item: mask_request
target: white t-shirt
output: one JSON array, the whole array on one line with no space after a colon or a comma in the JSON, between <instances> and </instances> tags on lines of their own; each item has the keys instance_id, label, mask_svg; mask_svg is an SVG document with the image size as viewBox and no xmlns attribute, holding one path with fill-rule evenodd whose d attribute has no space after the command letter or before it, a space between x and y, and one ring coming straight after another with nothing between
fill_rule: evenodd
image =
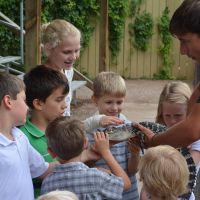
<instances>
[{"instance_id":1,"label":"white t-shirt","mask_svg":"<svg viewBox=\"0 0 200 200\"><path fill-rule=\"evenodd\" d=\"M65 70L65 74L67 78L69 86L69 92L66 98L67 106L67 108L65 112L65 116L70 116L70 106L72 98L71 85L74 73L74 71L72 67L70 70Z\"/></svg>"},{"instance_id":2,"label":"white t-shirt","mask_svg":"<svg viewBox=\"0 0 200 200\"><path fill-rule=\"evenodd\" d=\"M1 133L0 134L0 199L7 200L33 200L34 198L32 179L41 175L47 170L49 164L45 162L43 158L30 144L27 137L17 128L12 128L12 134L14 138L14 141L10 140Z\"/></svg>"}]
</instances>

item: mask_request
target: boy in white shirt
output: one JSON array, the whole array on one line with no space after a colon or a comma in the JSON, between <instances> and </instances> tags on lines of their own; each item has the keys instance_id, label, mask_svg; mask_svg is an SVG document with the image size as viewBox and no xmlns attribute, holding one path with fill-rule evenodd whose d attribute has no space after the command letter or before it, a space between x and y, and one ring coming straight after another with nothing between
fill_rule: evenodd
<instances>
[{"instance_id":1,"label":"boy in white shirt","mask_svg":"<svg viewBox=\"0 0 200 200\"><path fill-rule=\"evenodd\" d=\"M25 102L26 101L25 94L25 87L23 81L16 77L12 75L8 74L0 74L0 159L0 199L9 200L34 200L32 178L39 177L45 177L52 169L55 165L55 163L51 164L46 163L43 158L30 144L28 140L24 134L16 127L24 123L25 123L28 108Z\"/></svg>"}]
</instances>

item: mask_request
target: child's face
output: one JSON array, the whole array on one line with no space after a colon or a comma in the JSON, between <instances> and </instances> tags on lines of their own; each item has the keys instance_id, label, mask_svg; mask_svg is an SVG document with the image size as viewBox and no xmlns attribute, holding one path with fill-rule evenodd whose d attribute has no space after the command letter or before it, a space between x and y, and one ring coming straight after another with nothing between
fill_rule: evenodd
<instances>
[{"instance_id":1,"label":"child's face","mask_svg":"<svg viewBox=\"0 0 200 200\"><path fill-rule=\"evenodd\" d=\"M75 61L79 58L80 52L80 47L81 49L80 42L80 38L77 36L68 36L66 40L62 41L58 46L54 48L49 50L48 57L48 58L53 66L54 67L60 69L64 69L68 70L72 68Z\"/></svg>"},{"instance_id":2,"label":"child's face","mask_svg":"<svg viewBox=\"0 0 200 200\"><path fill-rule=\"evenodd\" d=\"M167 127L170 127L183 120L186 118L187 106L188 105L173 103L163 102L162 106L163 112L163 118L164 122Z\"/></svg>"},{"instance_id":3,"label":"child's face","mask_svg":"<svg viewBox=\"0 0 200 200\"><path fill-rule=\"evenodd\" d=\"M47 98L45 102L41 102L41 113L43 117L47 122L51 121L60 116L63 116L65 111L67 107L66 100L66 95L63 94L63 89L62 87L53 91L51 95Z\"/></svg>"},{"instance_id":4,"label":"child's face","mask_svg":"<svg viewBox=\"0 0 200 200\"><path fill-rule=\"evenodd\" d=\"M124 97L118 97L110 95L105 95L105 96L98 98L94 97L93 99L97 106L100 114L103 114L109 116L117 116L117 118L120 113L121 113L123 104L124 102Z\"/></svg>"},{"instance_id":5,"label":"child's face","mask_svg":"<svg viewBox=\"0 0 200 200\"><path fill-rule=\"evenodd\" d=\"M17 98L16 100L12 100L13 111L12 109L13 118L15 121L15 122L14 126L18 126L24 124L26 120L26 118L28 107L26 104L26 98L25 93L26 92L22 91L21 92L17 94Z\"/></svg>"}]
</instances>

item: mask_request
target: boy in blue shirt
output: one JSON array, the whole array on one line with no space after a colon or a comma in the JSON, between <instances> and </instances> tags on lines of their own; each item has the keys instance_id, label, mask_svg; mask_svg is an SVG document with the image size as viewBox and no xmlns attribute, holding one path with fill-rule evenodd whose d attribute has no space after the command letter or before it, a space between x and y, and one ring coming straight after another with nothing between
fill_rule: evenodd
<instances>
[{"instance_id":1,"label":"boy in blue shirt","mask_svg":"<svg viewBox=\"0 0 200 200\"><path fill-rule=\"evenodd\" d=\"M81 121L67 117L59 117L53 121L49 124L46 130L46 135L47 139L48 149L51 155L57 159L60 164L54 169L53 173L49 174L45 179L42 184L42 194L52 191L57 190L67 190L73 192L78 196L80 200L89 199L103 200L104 199L121 199L122 195L122 191L130 188L131 184L129 179L127 175L114 158L111 153L109 147L109 143L108 134L104 134L103 132L98 132L94 133L94 139L95 143L93 148L104 158L111 170L113 174L104 172L94 168L90 168L81 162L81 154L84 149L88 147L88 142L85 131L83 123ZM116 176L112 175L115 174Z\"/></svg>"},{"instance_id":2,"label":"boy in blue shirt","mask_svg":"<svg viewBox=\"0 0 200 200\"><path fill-rule=\"evenodd\" d=\"M93 86L93 94L92 99L99 111L95 114L104 114L104 115L117 117L122 120L126 123L132 123L121 113L123 106L124 101L126 94L126 87L125 82L121 76L116 73L112 72L102 72L97 75L94 81ZM136 173L140 157L139 153L139 149L135 150L128 146L128 141L124 141L117 144L111 146L111 151L113 155L120 165L126 171L130 178L132 184L131 188L123 193L123 200L138 200L139 198L138 190L137 186L137 182L135 174ZM103 158L95 163L95 166L98 167L109 168L109 167ZM88 135L90 143L94 142L91 132Z\"/></svg>"}]
</instances>

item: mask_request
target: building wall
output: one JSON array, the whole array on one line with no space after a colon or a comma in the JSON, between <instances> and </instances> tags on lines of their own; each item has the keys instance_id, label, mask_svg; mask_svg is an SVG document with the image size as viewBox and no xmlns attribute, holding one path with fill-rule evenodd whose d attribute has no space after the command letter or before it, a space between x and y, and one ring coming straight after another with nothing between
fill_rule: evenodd
<instances>
[{"instance_id":1,"label":"building wall","mask_svg":"<svg viewBox=\"0 0 200 200\"><path fill-rule=\"evenodd\" d=\"M153 78L153 74L159 71L159 70L162 65L162 60L159 54L158 49L160 43L160 39L156 24L158 20L166 6L168 6L171 16L176 8L181 4L182 0L146 0L144 4L142 4L141 8L141 12L144 10L151 13L153 17L154 21L154 32L153 36L151 40L149 49L145 52L140 51L134 48L131 43L128 28L129 23L134 19L127 17L124 29L124 37L121 43L121 50L117 58L117 63L112 63L110 58L107 59L109 64L107 70L115 71L120 74L126 78L132 79L147 78ZM97 21L95 25L95 30L92 37L90 41L89 47L85 49L81 56L79 70L88 74L91 78L95 77L98 73L99 63L99 22ZM180 55L179 45L179 41L173 37L173 41L171 53L173 60L172 75L177 78L182 78L184 77L189 80L192 80L194 76L194 61L193 61L185 56Z\"/></svg>"}]
</instances>

